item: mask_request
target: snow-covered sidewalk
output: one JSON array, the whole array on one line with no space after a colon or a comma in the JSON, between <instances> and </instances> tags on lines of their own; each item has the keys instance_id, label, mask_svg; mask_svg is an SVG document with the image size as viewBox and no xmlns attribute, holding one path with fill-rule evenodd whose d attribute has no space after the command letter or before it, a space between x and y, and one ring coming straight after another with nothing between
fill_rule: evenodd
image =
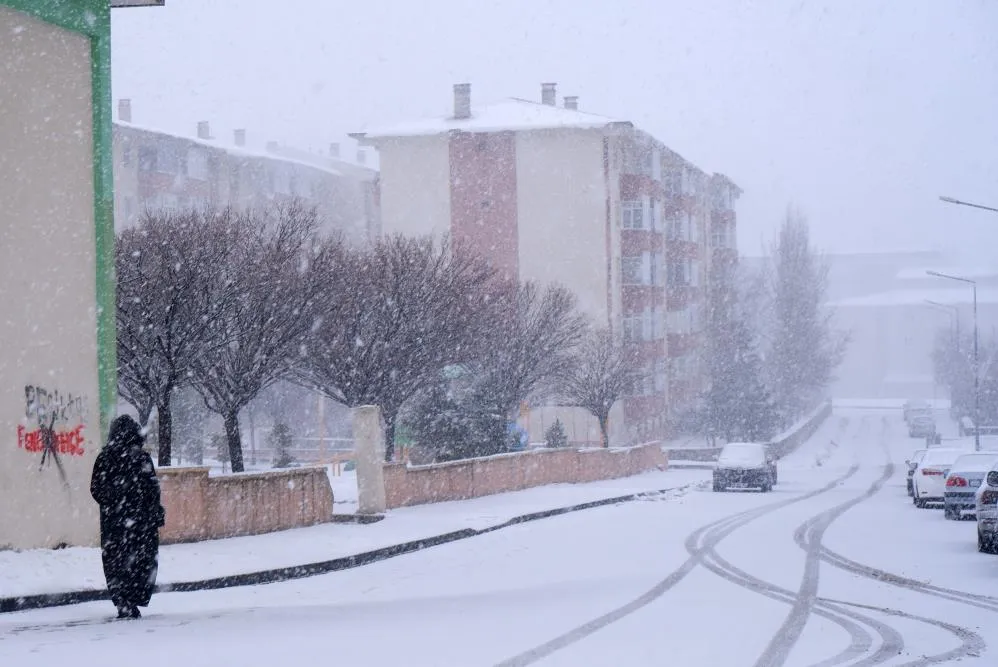
<instances>
[{"instance_id":1,"label":"snow-covered sidewalk","mask_svg":"<svg viewBox=\"0 0 998 667\"><path fill-rule=\"evenodd\" d=\"M521 515L631 494L685 486L707 480L710 473L703 470L670 470L584 484L560 484L462 501L448 502L399 509L388 512L385 519L373 524L328 524L268 534L186 544L164 545L160 553L159 584L170 584L300 565L339 558L469 528L479 530L499 525ZM99 589L105 588L99 548L68 548L59 550L0 551L0 598ZM349 485L349 477L334 480L334 488ZM348 498L343 498L347 507L337 505L336 512L350 512Z\"/></svg>"}]
</instances>

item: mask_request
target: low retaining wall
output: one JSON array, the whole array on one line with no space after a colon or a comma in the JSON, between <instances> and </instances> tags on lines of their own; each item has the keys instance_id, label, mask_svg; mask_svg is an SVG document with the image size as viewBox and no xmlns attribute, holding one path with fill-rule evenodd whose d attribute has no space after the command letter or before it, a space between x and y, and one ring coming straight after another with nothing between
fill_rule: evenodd
<instances>
[{"instance_id":1,"label":"low retaining wall","mask_svg":"<svg viewBox=\"0 0 998 667\"><path fill-rule=\"evenodd\" d=\"M178 468L158 468L163 501L166 512L166 524L159 530L162 543L185 542L257 534L322 523L332 519L333 494L325 468L313 467L260 473L240 474L210 477L208 468Z\"/></svg>"},{"instance_id":2,"label":"low retaining wall","mask_svg":"<svg viewBox=\"0 0 998 667\"><path fill-rule=\"evenodd\" d=\"M824 403L805 419L767 444L770 452L778 458L782 458L793 451L810 437L831 414L833 409L833 403L829 401ZM670 458L679 461L688 461L711 462L716 461L723 447L711 448L676 448L668 450Z\"/></svg>"},{"instance_id":3,"label":"low retaining wall","mask_svg":"<svg viewBox=\"0 0 998 667\"><path fill-rule=\"evenodd\" d=\"M557 483L578 483L618 478L667 467L668 459L657 443L619 449L581 449L568 448L535 450L431 465L411 466L400 463L384 465L384 479L387 509L443 501L459 500Z\"/></svg>"}]
</instances>

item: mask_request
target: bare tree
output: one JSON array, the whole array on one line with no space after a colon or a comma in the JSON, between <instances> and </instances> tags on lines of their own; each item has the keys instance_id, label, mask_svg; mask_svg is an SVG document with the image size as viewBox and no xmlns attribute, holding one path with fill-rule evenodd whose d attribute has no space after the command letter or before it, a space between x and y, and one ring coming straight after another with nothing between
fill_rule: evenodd
<instances>
[{"instance_id":1,"label":"bare tree","mask_svg":"<svg viewBox=\"0 0 998 667\"><path fill-rule=\"evenodd\" d=\"M562 285L552 285L542 290L534 282L508 284L496 293L482 353L477 360L475 388L472 393L477 412L491 416L496 423L494 431L496 439L505 437L504 428L522 402L536 394L549 390L569 375L573 366L575 349L582 340L586 327L585 318L577 311L575 295Z\"/></svg>"},{"instance_id":2,"label":"bare tree","mask_svg":"<svg viewBox=\"0 0 998 667\"><path fill-rule=\"evenodd\" d=\"M178 386L186 381L195 360L210 354L223 340L213 339L207 335L231 301L231 291L222 278L233 248L232 227L235 217L231 211L192 210L179 213L147 214L138 227L121 232L116 242L116 268L118 279L116 310L119 394L138 410L143 425L147 424L154 406L158 417L159 466L170 466L172 457L172 396Z\"/></svg>"},{"instance_id":3,"label":"bare tree","mask_svg":"<svg viewBox=\"0 0 998 667\"><path fill-rule=\"evenodd\" d=\"M234 286L236 294L232 305L208 332L211 337L227 343L210 354L198 357L193 364L192 384L202 397L207 408L223 417L232 472L243 472L244 465L239 418L240 411L264 389L288 374L295 359L300 353L315 319L316 300L323 286L319 268L325 265L324 250L314 250L314 239L318 224L316 211L296 201L261 213L250 213L240 216L239 234L231 260L225 267L225 282Z\"/></svg>"},{"instance_id":4,"label":"bare tree","mask_svg":"<svg viewBox=\"0 0 998 667\"><path fill-rule=\"evenodd\" d=\"M640 365L634 355L625 347L616 343L610 331L604 328L589 332L577 354L575 363L565 379L562 393L566 403L584 408L597 418L601 432L603 447L609 447L609 415L616 402L629 391L640 376Z\"/></svg>"},{"instance_id":5,"label":"bare tree","mask_svg":"<svg viewBox=\"0 0 998 667\"><path fill-rule=\"evenodd\" d=\"M371 249L353 250L338 244L329 255L336 268L326 273L331 282L321 302L321 314L308 347L309 352L295 373L299 382L318 389L334 400L351 407L368 404L380 405L386 422L386 459L393 459L396 418L404 402L435 380L444 367L468 360L472 356L481 320L480 311L494 273L484 262L444 243L436 244L429 238L415 239L395 236L380 240Z\"/></svg>"}]
</instances>

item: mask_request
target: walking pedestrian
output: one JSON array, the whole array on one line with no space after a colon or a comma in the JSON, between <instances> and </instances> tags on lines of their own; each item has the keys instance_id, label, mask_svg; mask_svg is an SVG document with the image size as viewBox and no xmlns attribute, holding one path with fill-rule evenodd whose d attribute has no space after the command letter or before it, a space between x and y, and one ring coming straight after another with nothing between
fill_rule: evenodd
<instances>
[{"instance_id":1,"label":"walking pedestrian","mask_svg":"<svg viewBox=\"0 0 998 667\"><path fill-rule=\"evenodd\" d=\"M150 455L142 449L144 438L136 421L127 415L115 418L110 427L108 440L95 462L91 483L91 494L100 507L100 525L103 569L112 601L117 609L119 618L140 618L139 608L149 604L155 583L158 567L159 529L165 522L165 512L161 504L159 485Z\"/></svg>"}]
</instances>

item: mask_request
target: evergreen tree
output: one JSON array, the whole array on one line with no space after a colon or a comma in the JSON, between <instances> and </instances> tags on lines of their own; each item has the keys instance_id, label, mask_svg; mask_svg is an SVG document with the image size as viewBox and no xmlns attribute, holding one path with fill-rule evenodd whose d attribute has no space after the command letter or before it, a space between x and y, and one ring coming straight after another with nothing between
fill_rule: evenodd
<instances>
[{"instance_id":1,"label":"evergreen tree","mask_svg":"<svg viewBox=\"0 0 998 667\"><path fill-rule=\"evenodd\" d=\"M741 307L738 292L734 285L732 270L718 270L713 278L710 291L707 330L707 368L709 379L709 387L704 398L705 423L711 435L720 436L729 441L764 441L771 437L776 429L778 420L771 396L764 383L762 360L757 350L755 336Z\"/></svg>"},{"instance_id":2,"label":"evergreen tree","mask_svg":"<svg viewBox=\"0 0 998 667\"><path fill-rule=\"evenodd\" d=\"M291 453L292 441L292 435L290 427L285 422L276 422L269 436L269 443L274 453L273 463L272 464L274 468L286 468L291 466L296 461Z\"/></svg>"},{"instance_id":3,"label":"evergreen tree","mask_svg":"<svg viewBox=\"0 0 998 667\"><path fill-rule=\"evenodd\" d=\"M545 440L547 448L556 448L568 446L568 438L563 425L560 419L556 419L554 423L545 431Z\"/></svg>"}]
</instances>

